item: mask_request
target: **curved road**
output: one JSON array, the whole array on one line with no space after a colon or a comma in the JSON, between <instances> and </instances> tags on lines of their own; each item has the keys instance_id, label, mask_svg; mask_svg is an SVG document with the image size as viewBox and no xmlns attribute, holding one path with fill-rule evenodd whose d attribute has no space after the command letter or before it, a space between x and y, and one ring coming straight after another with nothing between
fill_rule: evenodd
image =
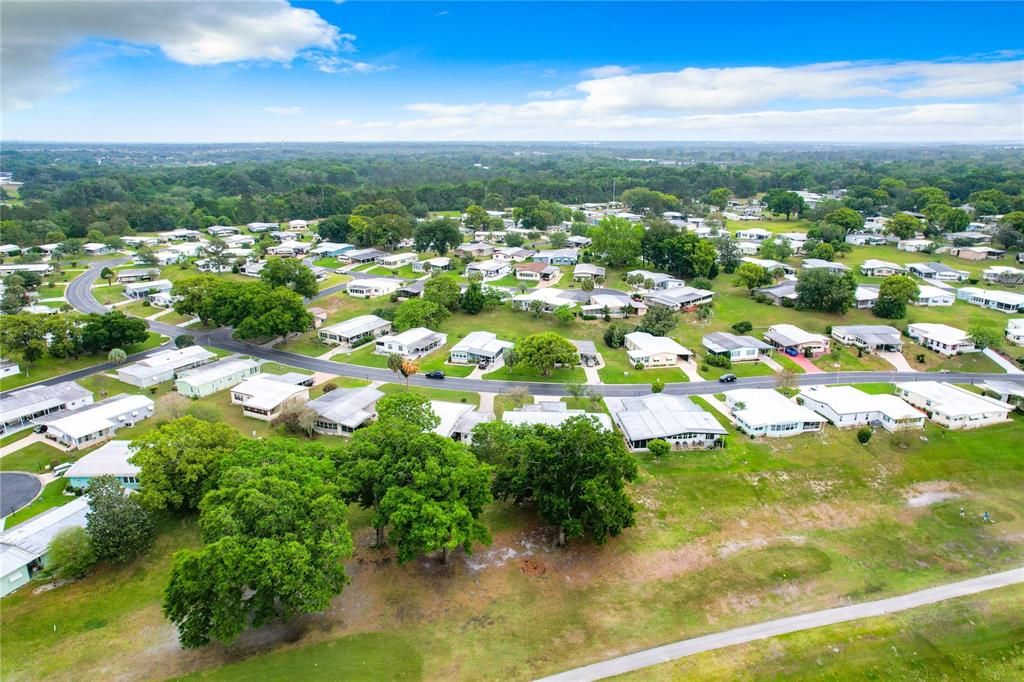
<instances>
[{"instance_id":1,"label":"curved road","mask_svg":"<svg viewBox=\"0 0 1024 682\"><path fill-rule=\"evenodd\" d=\"M197 343L252 356L307 370L375 381L394 382L396 377L390 370L324 360L238 341L232 337L229 329L223 328L196 335ZM1024 376L999 373L958 373L942 374L919 372L861 372L824 373L797 375L794 380L800 386L846 383L905 382L936 380L958 383L973 383L992 379L1024 383ZM564 385L557 383L506 381L450 377L440 381L427 379L421 375L414 375L408 382L413 385L479 392L503 393L522 388L535 395L568 395ZM98 303L90 292L103 266L113 267L127 261L126 257L94 264L67 286L66 297L70 305L82 312L108 312L108 308ZM640 384L595 384L587 387L603 396L618 397L645 395L651 391L648 383ZM666 383L665 393L687 395L719 392L726 387L716 381ZM741 378L727 388L773 388L778 385L776 376ZM150 320L149 329L172 338L193 332L188 329ZM104 364L42 382L49 383L76 378L109 368Z\"/></svg>"},{"instance_id":2,"label":"curved road","mask_svg":"<svg viewBox=\"0 0 1024 682\"><path fill-rule=\"evenodd\" d=\"M34 500L41 490L41 482L37 477L31 474L19 472L5 472L0 474L0 499L2 503L0 507L0 517L5 517L22 508Z\"/></svg>"}]
</instances>

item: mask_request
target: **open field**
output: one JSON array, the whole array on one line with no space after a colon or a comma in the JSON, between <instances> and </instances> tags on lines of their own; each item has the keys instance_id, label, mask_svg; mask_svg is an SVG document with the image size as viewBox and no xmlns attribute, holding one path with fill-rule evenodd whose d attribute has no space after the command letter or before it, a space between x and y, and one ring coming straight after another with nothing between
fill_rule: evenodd
<instances>
[{"instance_id":1,"label":"open field","mask_svg":"<svg viewBox=\"0 0 1024 682\"><path fill-rule=\"evenodd\" d=\"M530 512L501 503L492 504L485 516L495 535L494 546L458 558L445 572L430 558L397 567L387 551L371 550L370 514L353 508L350 518L358 548L351 562L353 581L327 611L248 634L230 648L214 644L196 651L181 651L160 612L160 595L174 549L198 542L194 522L169 523L152 551L134 566L102 569L84 580L40 595L24 589L6 599L1 617L5 635L4 679L44 678L64 670L134 679L185 675L207 670L214 680L250 675L272 680L322 672L350 647L366 646L358 664L371 678L389 655L413 679L492 679L525 679L643 648L770 618L901 593L1021 564L1024 559L1024 462L1018 454L1024 423L1020 421L972 432L945 432L929 424L926 442L913 437L904 446L883 431L862 447L850 429L763 443L732 435L725 450L678 453L658 461L640 454L641 479L633 486L638 525L600 548L580 541L560 550ZM845 653L846 639L816 632L797 635L810 645L753 645L752 653L721 652L724 666L743 665L788 677L803 669L801 656L821 656L820 642L834 642ZM1012 631L1001 624L1019 619L1019 589L1008 609L981 610L979 646L989 639ZM897 641L880 640L870 649L879 655L893 645L925 652L921 638L882 628ZM849 660L855 673L859 658L827 653L827 666ZM783 658L758 656L759 646L787 649ZM435 399L460 400L442 389L418 389ZM879 635L855 630L849 635L871 644ZM984 526L978 517L986 509L994 522ZM1013 665L1013 657L997 656L997 665ZM967 519L959 519L959 506L967 507ZM947 630L936 625L935 638Z\"/></svg>"},{"instance_id":2,"label":"open field","mask_svg":"<svg viewBox=\"0 0 1024 682\"><path fill-rule=\"evenodd\" d=\"M1013 586L882 617L861 620L784 636L697 655L615 678L627 682L654 680L753 679L872 679L896 680L939 679L1020 679L1024 674L1024 586Z\"/></svg>"}]
</instances>

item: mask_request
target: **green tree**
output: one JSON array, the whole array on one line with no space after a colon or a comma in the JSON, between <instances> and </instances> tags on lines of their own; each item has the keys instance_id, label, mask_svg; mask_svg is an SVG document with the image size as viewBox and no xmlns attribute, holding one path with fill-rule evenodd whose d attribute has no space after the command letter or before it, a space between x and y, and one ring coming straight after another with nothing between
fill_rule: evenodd
<instances>
[{"instance_id":1,"label":"green tree","mask_svg":"<svg viewBox=\"0 0 1024 682\"><path fill-rule=\"evenodd\" d=\"M864 218L859 212L847 207L843 207L830 212L824 216L824 222L830 224L840 227L843 231L843 235L845 238L845 233L856 232L863 228L864 224Z\"/></svg>"},{"instance_id":2,"label":"green tree","mask_svg":"<svg viewBox=\"0 0 1024 682\"><path fill-rule=\"evenodd\" d=\"M809 257L828 261L833 261L835 257L835 251L831 244L825 242L821 242L814 246L808 255Z\"/></svg>"},{"instance_id":3,"label":"green tree","mask_svg":"<svg viewBox=\"0 0 1024 682\"><path fill-rule=\"evenodd\" d=\"M423 554L441 550L443 563L447 564L451 550L460 546L469 553L474 543L490 544L491 538L486 526L479 519L484 507L492 501L490 489L490 467L480 463L465 445L432 433L420 433L393 463L403 474L387 491L381 501L381 510L391 523L390 541L395 547L399 564L411 561Z\"/></svg>"},{"instance_id":4,"label":"green tree","mask_svg":"<svg viewBox=\"0 0 1024 682\"><path fill-rule=\"evenodd\" d=\"M543 332L528 336L516 345L515 350L521 364L540 372L544 376L549 376L554 368L559 365L574 366L577 362L578 356L575 346L559 334L552 332Z\"/></svg>"},{"instance_id":5,"label":"green tree","mask_svg":"<svg viewBox=\"0 0 1024 682\"><path fill-rule=\"evenodd\" d=\"M621 348L624 343L624 336L629 333L629 329L626 325L618 323L613 323L606 328L603 338L606 345L610 348Z\"/></svg>"},{"instance_id":6,"label":"green tree","mask_svg":"<svg viewBox=\"0 0 1024 682\"><path fill-rule=\"evenodd\" d=\"M394 328L399 331L403 331L418 327L425 327L436 330L449 316L448 310L432 301L420 298L403 301L396 309L393 324Z\"/></svg>"},{"instance_id":7,"label":"green tree","mask_svg":"<svg viewBox=\"0 0 1024 682\"><path fill-rule=\"evenodd\" d=\"M425 281L423 292L423 299L434 303L448 310L455 310L459 305L461 294L459 282L454 275L446 273L436 273Z\"/></svg>"},{"instance_id":8,"label":"green tree","mask_svg":"<svg viewBox=\"0 0 1024 682\"><path fill-rule=\"evenodd\" d=\"M116 273L112 269L108 267L104 267L101 271L99 276L104 279L108 282L108 286L112 285L113 281L116 277Z\"/></svg>"},{"instance_id":9,"label":"green tree","mask_svg":"<svg viewBox=\"0 0 1024 682\"><path fill-rule=\"evenodd\" d=\"M791 215L800 213L804 207L804 202L803 198L793 192L781 190L772 190L765 196L765 201L768 208L772 213L779 214L785 214L787 222L790 219Z\"/></svg>"},{"instance_id":10,"label":"green tree","mask_svg":"<svg viewBox=\"0 0 1024 682\"><path fill-rule=\"evenodd\" d=\"M630 264L636 261L641 252L641 241L644 231L643 226L620 217L612 216L605 216L590 230L591 250L611 266L616 267Z\"/></svg>"},{"instance_id":11,"label":"green tree","mask_svg":"<svg viewBox=\"0 0 1024 682\"><path fill-rule=\"evenodd\" d=\"M462 241L462 235L456 222L448 218L420 222L416 228L414 234L415 249L420 252L432 250L442 255L446 254L449 250L458 246Z\"/></svg>"},{"instance_id":12,"label":"green tree","mask_svg":"<svg viewBox=\"0 0 1024 682\"><path fill-rule=\"evenodd\" d=\"M568 241L568 235L564 232L558 231L550 234L548 237L549 242L552 248L559 249L566 247Z\"/></svg>"},{"instance_id":13,"label":"green tree","mask_svg":"<svg viewBox=\"0 0 1024 682\"><path fill-rule=\"evenodd\" d=\"M797 304L799 308L839 314L845 314L854 303L856 286L855 280L849 272L839 273L831 272L825 269L802 270L798 277L796 288L797 296Z\"/></svg>"},{"instance_id":14,"label":"green tree","mask_svg":"<svg viewBox=\"0 0 1024 682\"><path fill-rule=\"evenodd\" d=\"M792 255L792 248L787 240L771 238L763 241L759 249L759 255L762 259L783 261Z\"/></svg>"},{"instance_id":15,"label":"green tree","mask_svg":"<svg viewBox=\"0 0 1024 682\"><path fill-rule=\"evenodd\" d=\"M667 336L675 326L676 322L675 314L671 309L661 306L651 306L637 327L637 331L643 331L655 336Z\"/></svg>"},{"instance_id":16,"label":"green tree","mask_svg":"<svg viewBox=\"0 0 1024 682\"><path fill-rule=\"evenodd\" d=\"M260 272L260 280L270 288L285 287L306 298L314 298L318 292L318 285L314 273L300 260L279 258L269 260Z\"/></svg>"},{"instance_id":17,"label":"green tree","mask_svg":"<svg viewBox=\"0 0 1024 682\"><path fill-rule=\"evenodd\" d=\"M659 216L666 211L677 207L679 201L677 197L643 187L638 187L623 191L619 199L635 213Z\"/></svg>"},{"instance_id":18,"label":"green tree","mask_svg":"<svg viewBox=\"0 0 1024 682\"><path fill-rule=\"evenodd\" d=\"M724 210L728 204L728 203L732 195L732 191L725 187L719 187L708 192L707 203L718 208L720 210Z\"/></svg>"},{"instance_id":19,"label":"green tree","mask_svg":"<svg viewBox=\"0 0 1024 682\"><path fill-rule=\"evenodd\" d=\"M337 469L331 459L316 445L288 439L244 440L226 460L218 487L208 493L201 503L200 526L203 548L176 552L164 598L163 612L177 626L182 646L199 647L214 639L229 645L248 627L259 627L271 620L324 610L348 582L343 563L353 550Z\"/></svg>"},{"instance_id":20,"label":"green tree","mask_svg":"<svg viewBox=\"0 0 1024 682\"><path fill-rule=\"evenodd\" d=\"M108 354L108 362L113 365L116 366L123 364L127 358L125 351L119 348L113 348Z\"/></svg>"},{"instance_id":21,"label":"green tree","mask_svg":"<svg viewBox=\"0 0 1024 682\"><path fill-rule=\"evenodd\" d=\"M575 319L575 314L571 307L567 305L560 305L553 310L553 317L558 321L562 323L569 323Z\"/></svg>"},{"instance_id":22,"label":"green tree","mask_svg":"<svg viewBox=\"0 0 1024 682\"><path fill-rule=\"evenodd\" d=\"M654 458L660 458L668 455L671 451L671 446L665 440L659 439L655 439L648 442L648 451Z\"/></svg>"},{"instance_id":23,"label":"green tree","mask_svg":"<svg viewBox=\"0 0 1024 682\"><path fill-rule=\"evenodd\" d=\"M712 278L716 276L718 271L718 252L713 242L705 239L701 239L694 245L692 253L690 256L690 271L692 276L698 278Z\"/></svg>"},{"instance_id":24,"label":"green tree","mask_svg":"<svg viewBox=\"0 0 1024 682\"><path fill-rule=\"evenodd\" d=\"M485 299L482 288L482 285L478 282L472 282L467 287L460 300L460 306L463 312L471 315L475 315L481 312L484 307Z\"/></svg>"},{"instance_id":25,"label":"green tree","mask_svg":"<svg viewBox=\"0 0 1024 682\"><path fill-rule=\"evenodd\" d=\"M317 225L317 232L323 240L336 243L345 243L349 238L349 215L337 214L328 217L320 221Z\"/></svg>"},{"instance_id":26,"label":"green tree","mask_svg":"<svg viewBox=\"0 0 1024 682\"><path fill-rule=\"evenodd\" d=\"M133 455L131 461L141 469L140 477L141 499L150 509L167 509L179 512L187 512L197 509L204 494L216 484L220 463L236 446L240 439L238 431L224 423L212 423L199 420L191 416L184 416L147 431L132 442Z\"/></svg>"},{"instance_id":27,"label":"green tree","mask_svg":"<svg viewBox=\"0 0 1024 682\"><path fill-rule=\"evenodd\" d=\"M125 348L146 341L149 335L147 324L144 320L127 316L119 311L112 311L101 315L94 313L87 316L82 331L82 343L85 350L91 353L105 352L117 348Z\"/></svg>"},{"instance_id":28,"label":"green tree","mask_svg":"<svg viewBox=\"0 0 1024 682\"><path fill-rule=\"evenodd\" d=\"M112 476L106 475L92 478L86 492L90 508L86 516L86 529L98 560L120 563L130 562L147 551L153 543L155 531L153 521L148 510L143 507L137 495L128 495L118 480Z\"/></svg>"},{"instance_id":29,"label":"green tree","mask_svg":"<svg viewBox=\"0 0 1024 682\"><path fill-rule=\"evenodd\" d=\"M414 393L405 392L387 395L381 398L377 404L378 419L385 420L395 420L400 423L413 425L421 431L430 431L436 428L440 423L439 417L433 412L429 399L421 395Z\"/></svg>"},{"instance_id":30,"label":"green tree","mask_svg":"<svg viewBox=\"0 0 1024 682\"><path fill-rule=\"evenodd\" d=\"M922 226L918 219L905 213L897 213L888 220L885 226L885 231L901 239L912 239L920 230Z\"/></svg>"},{"instance_id":31,"label":"green tree","mask_svg":"<svg viewBox=\"0 0 1024 682\"><path fill-rule=\"evenodd\" d=\"M879 287L879 295L872 308L873 314L878 317L886 319L899 319L906 316L907 305L916 300L919 294L919 287L915 280L905 275L894 275L886 278Z\"/></svg>"},{"instance_id":32,"label":"green tree","mask_svg":"<svg viewBox=\"0 0 1024 682\"><path fill-rule=\"evenodd\" d=\"M231 256L227 251L229 247L223 239L216 237L211 237L207 243L202 249L205 257L213 264L215 273L219 275L223 271L227 270L231 260ZM280 261L271 261L271 263L276 262ZM261 271L261 277L264 272Z\"/></svg>"},{"instance_id":33,"label":"green tree","mask_svg":"<svg viewBox=\"0 0 1024 682\"><path fill-rule=\"evenodd\" d=\"M572 417L557 428L542 426L524 426L510 431L501 460L496 462L495 497L521 504L532 504L543 519L559 529L558 545L564 545L567 540L587 536L599 544L634 524L634 506L625 488L625 484L637 478L637 461L627 452L621 437L612 431L606 431L588 417Z\"/></svg>"},{"instance_id":34,"label":"green tree","mask_svg":"<svg viewBox=\"0 0 1024 682\"><path fill-rule=\"evenodd\" d=\"M47 569L51 575L60 580L69 580L83 577L96 562L96 556L87 532L83 527L74 526L63 529L57 533L49 543L47 551Z\"/></svg>"}]
</instances>

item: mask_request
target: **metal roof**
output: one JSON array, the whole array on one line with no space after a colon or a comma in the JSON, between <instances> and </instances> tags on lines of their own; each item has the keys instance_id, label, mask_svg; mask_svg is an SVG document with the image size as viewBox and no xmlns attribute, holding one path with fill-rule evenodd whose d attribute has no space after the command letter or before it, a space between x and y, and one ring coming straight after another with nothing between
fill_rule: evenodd
<instances>
[{"instance_id":1,"label":"metal roof","mask_svg":"<svg viewBox=\"0 0 1024 682\"><path fill-rule=\"evenodd\" d=\"M318 398L307 403L307 407L311 408L321 417L349 428L356 428L372 417L371 407L385 394L374 388L364 387L347 389L339 388L324 394Z\"/></svg>"},{"instance_id":2,"label":"metal roof","mask_svg":"<svg viewBox=\"0 0 1024 682\"><path fill-rule=\"evenodd\" d=\"M74 463L64 474L64 478L90 478L103 475L110 475L118 477L127 476L137 476L142 469L129 461L134 453L131 447L131 442L126 440L114 440L108 442L97 449L85 455Z\"/></svg>"},{"instance_id":3,"label":"metal roof","mask_svg":"<svg viewBox=\"0 0 1024 682\"><path fill-rule=\"evenodd\" d=\"M710 414L684 396L676 396L661 394L652 394L647 396L622 399L623 410L615 413L615 418L628 440L635 441L663 438L689 432L710 433L725 435L728 431Z\"/></svg>"},{"instance_id":4,"label":"metal roof","mask_svg":"<svg viewBox=\"0 0 1024 682\"><path fill-rule=\"evenodd\" d=\"M746 348L755 348L759 350L770 350L771 346L751 336L742 336L736 335L726 332L712 332L703 337L704 345L714 350L719 349L718 352L725 350L732 350Z\"/></svg>"},{"instance_id":5,"label":"metal roof","mask_svg":"<svg viewBox=\"0 0 1024 682\"><path fill-rule=\"evenodd\" d=\"M3 399L0 414L0 421L6 423L22 417L90 396L91 392L72 381L68 381L53 385L28 388L13 392Z\"/></svg>"},{"instance_id":6,"label":"metal roof","mask_svg":"<svg viewBox=\"0 0 1024 682\"><path fill-rule=\"evenodd\" d=\"M361 315L330 326L322 327L320 331L327 332L348 338L351 338L364 335L382 327L391 326L390 322L375 315Z\"/></svg>"},{"instance_id":7,"label":"metal roof","mask_svg":"<svg viewBox=\"0 0 1024 682\"><path fill-rule=\"evenodd\" d=\"M61 530L71 527L84 527L86 523L86 515L89 510L87 496L77 498L66 504L46 511L0 534L0 570L5 575L44 555L51 541Z\"/></svg>"}]
</instances>

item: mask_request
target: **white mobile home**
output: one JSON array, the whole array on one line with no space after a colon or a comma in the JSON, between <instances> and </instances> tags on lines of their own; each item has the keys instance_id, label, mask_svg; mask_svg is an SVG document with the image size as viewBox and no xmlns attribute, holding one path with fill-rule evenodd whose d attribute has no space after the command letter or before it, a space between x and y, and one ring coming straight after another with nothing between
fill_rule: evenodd
<instances>
[{"instance_id":1,"label":"white mobile home","mask_svg":"<svg viewBox=\"0 0 1024 682\"><path fill-rule=\"evenodd\" d=\"M317 418L313 426L316 432L326 435L349 435L376 417L376 402L385 395L377 389L366 387L361 388L338 388L324 394L320 397L307 403L306 407L316 412Z\"/></svg>"},{"instance_id":2,"label":"white mobile home","mask_svg":"<svg viewBox=\"0 0 1024 682\"><path fill-rule=\"evenodd\" d=\"M252 376L260 373L260 365L258 361L242 359L225 359L203 367L182 372L175 381L175 388L182 395L192 398L201 398L232 387Z\"/></svg>"},{"instance_id":3,"label":"white mobile home","mask_svg":"<svg viewBox=\"0 0 1024 682\"><path fill-rule=\"evenodd\" d=\"M391 322L374 315L361 315L330 326L319 328L318 333L319 338L326 343L348 347L354 347L390 332L392 328Z\"/></svg>"},{"instance_id":4,"label":"white mobile home","mask_svg":"<svg viewBox=\"0 0 1024 682\"><path fill-rule=\"evenodd\" d=\"M42 385L26 388L12 392L0 402L0 434L29 424L34 419L48 415L69 410L76 410L93 403L92 393L73 381L68 381L52 385Z\"/></svg>"},{"instance_id":5,"label":"white mobile home","mask_svg":"<svg viewBox=\"0 0 1024 682\"><path fill-rule=\"evenodd\" d=\"M401 281L396 279L381 277L353 279L346 284L346 291L351 296L359 298L374 298L388 295L398 290L401 285Z\"/></svg>"},{"instance_id":6,"label":"white mobile home","mask_svg":"<svg viewBox=\"0 0 1024 682\"><path fill-rule=\"evenodd\" d=\"M639 364L646 368L676 366L680 360L689 360L692 356L691 351L669 337L655 336L645 332L633 332L625 335L624 345L631 364L635 365Z\"/></svg>"},{"instance_id":7,"label":"white mobile home","mask_svg":"<svg viewBox=\"0 0 1024 682\"><path fill-rule=\"evenodd\" d=\"M731 362L737 362L758 361L762 355L770 355L773 347L751 336L742 336L724 332L712 332L703 337L702 344L709 354L728 356Z\"/></svg>"},{"instance_id":8,"label":"white mobile home","mask_svg":"<svg viewBox=\"0 0 1024 682\"><path fill-rule=\"evenodd\" d=\"M1024 294L998 290L990 290L973 287L963 287L957 291L957 298L971 304L995 310L1009 314L1015 314L1024 309Z\"/></svg>"},{"instance_id":9,"label":"white mobile home","mask_svg":"<svg viewBox=\"0 0 1024 682\"><path fill-rule=\"evenodd\" d=\"M217 356L213 353L199 346L189 346L184 348L157 352L138 362L117 368L117 379L128 384L142 388L146 388L175 378L179 372L205 365L216 360Z\"/></svg>"},{"instance_id":10,"label":"white mobile home","mask_svg":"<svg viewBox=\"0 0 1024 682\"><path fill-rule=\"evenodd\" d=\"M662 393L638 397L621 398L621 409L613 411L613 419L619 426L630 450L646 450L651 440L659 439L668 442L674 449L709 449L722 446L727 432L715 417L684 396L675 396Z\"/></svg>"},{"instance_id":11,"label":"white mobile home","mask_svg":"<svg viewBox=\"0 0 1024 682\"><path fill-rule=\"evenodd\" d=\"M1009 413L1014 409L1012 405L975 393L951 384L931 381L896 383L898 395L910 404L925 412L932 421L951 430L972 429L1007 421Z\"/></svg>"},{"instance_id":12,"label":"white mobile home","mask_svg":"<svg viewBox=\"0 0 1024 682\"><path fill-rule=\"evenodd\" d=\"M726 404L732 412L738 427L750 436L787 437L809 432L817 432L821 430L825 419L812 411L795 403L773 389L736 389L725 393Z\"/></svg>"},{"instance_id":13,"label":"white mobile home","mask_svg":"<svg viewBox=\"0 0 1024 682\"><path fill-rule=\"evenodd\" d=\"M231 403L241 405L243 416L249 417L265 421L272 421L280 416L283 411L290 406L304 403L309 400L308 387L271 378L267 376L256 376L234 386L231 390Z\"/></svg>"},{"instance_id":14,"label":"white mobile home","mask_svg":"<svg viewBox=\"0 0 1024 682\"><path fill-rule=\"evenodd\" d=\"M119 428L132 425L153 415L154 403L147 397L139 395L121 394L79 409L67 415L55 415L38 418L33 421L37 424L46 426L45 438L72 450L97 444L112 437Z\"/></svg>"},{"instance_id":15,"label":"white mobile home","mask_svg":"<svg viewBox=\"0 0 1024 682\"><path fill-rule=\"evenodd\" d=\"M902 342L900 332L891 326L881 325L835 325L832 329L832 337L841 343L854 346L869 351L892 351L899 352L902 348Z\"/></svg>"},{"instance_id":16,"label":"white mobile home","mask_svg":"<svg viewBox=\"0 0 1024 682\"><path fill-rule=\"evenodd\" d=\"M415 359L426 355L447 343L447 335L422 327L418 327L396 334L391 334L378 338L376 342L375 354L384 355L397 354L407 359Z\"/></svg>"},{"instance_id":17,"label":"white mobile home","mask_svg":"<svg viewBox=\"0 0 1024 682\"><path fill-rule=\"evenodd\" d=\"M475 331L470 333L453 345L449 352L449 361L458 364L476 364L482 362L491 364L501 357L505 351L514 347L513 343L501 340L492 332L480 331Z\"/></svg>"},{"instance_id":18,"label":"white mobile home","mask_svg":"<svg viewBox=\"0 0 1024 682\"><path fill-rule=\"evenodd\" d=\"M944 324L928 323L911 323L907 329L907 335L924 347L947 356L951 356L978 351L973 341L967 333L959 329Z\"/></svg>"},{"instance_id":19,"label":"white mobile home","mask_svg":"<svg viewBox=\"0 0 1024 682\"><path fill-rule=\"evenodd\" d=\"M877 425L891 432L903 430L924 428L925 415L894 395L885 394L871 395L850 386L812 386L803 389L797 398L797 402L813 410L824 417L832 424L840 428L845 428L868 425Z\"/></svg>"}]
</instances>

